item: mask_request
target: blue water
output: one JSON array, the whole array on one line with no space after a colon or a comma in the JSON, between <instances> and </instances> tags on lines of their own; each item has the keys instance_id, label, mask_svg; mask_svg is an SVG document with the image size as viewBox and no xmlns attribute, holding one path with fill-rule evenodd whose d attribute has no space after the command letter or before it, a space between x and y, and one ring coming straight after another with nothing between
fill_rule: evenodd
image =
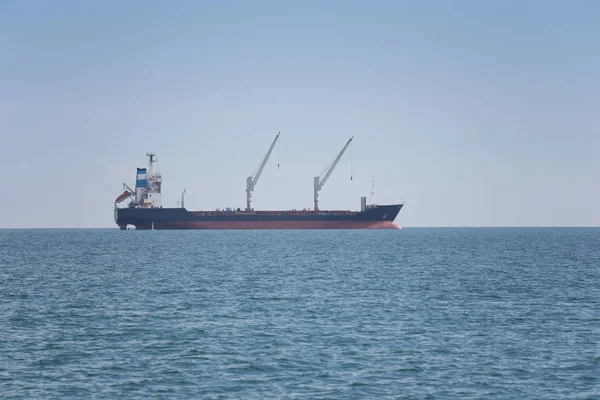
<instances>
[{"instance_id":1,"label":"blue water","mask_svg":"<svg viewBox=\"0 0 600 400\"><path fill-rule=\"evenodd\" d=\"M567 399L600 399L600 229L414 229L395 231L180 231L58 230L0 230L0 398L108 398L112 399L181 398L264 398Z\"/></svg>"}]
</instances>

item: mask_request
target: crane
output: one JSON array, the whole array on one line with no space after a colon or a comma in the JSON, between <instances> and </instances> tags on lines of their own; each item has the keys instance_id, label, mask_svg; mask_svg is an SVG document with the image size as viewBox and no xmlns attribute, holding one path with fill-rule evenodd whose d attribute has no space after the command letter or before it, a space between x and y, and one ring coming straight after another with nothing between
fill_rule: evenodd
<instances>
[{"instance_id":1,"label":"crane","mask_svg":"<svg viewBox=\"0 0 600 400\"><path fill-rule=\"evenodd\" d=\"M254 175L247 178L247 186L246 190L247 194L247 204L246 211L252 211L252 193L259 179L266 164L277 141L280 135L279 131L262 161L255 171Z\"/></svg>"},{"instance_id":2,"label":"crane","mask_svg":"<svg viewBox=\"0 0 600 400\"><path fill-rule=\"evenodd\" d=\"M351 137L337 156L325 169L321 174L321 175L314 178L314 207L315 211L319 211L319 192L327 181L333 171L337 165L353 139L353 137Z\"/></svg>"}]
</instances>

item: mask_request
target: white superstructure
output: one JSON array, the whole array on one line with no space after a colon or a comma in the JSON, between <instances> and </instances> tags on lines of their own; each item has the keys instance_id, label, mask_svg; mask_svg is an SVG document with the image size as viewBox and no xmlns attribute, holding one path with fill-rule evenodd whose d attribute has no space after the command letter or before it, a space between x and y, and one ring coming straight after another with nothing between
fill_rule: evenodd
<instances>
[{"instance_id":1,"label":"white superstructure","mask_svg":"<svg viewBox=\"0 0 600 400\"><path fill-rule=\"evenodd\" d=\"M160 173L155 173L153 170L153 164L158 161L154 153L147 153L149 160L148 168L138 168L137 170L135 190L135 206L142 208L162 208L161 190L162 178Z\"/></svg>"}]
</instances>

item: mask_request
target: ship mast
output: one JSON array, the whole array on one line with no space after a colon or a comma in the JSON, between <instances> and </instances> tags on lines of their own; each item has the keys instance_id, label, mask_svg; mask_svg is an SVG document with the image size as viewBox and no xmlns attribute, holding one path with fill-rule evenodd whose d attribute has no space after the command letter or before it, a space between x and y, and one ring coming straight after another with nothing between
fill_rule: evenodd
<instances>
[{"instance_id":1,"label":"ship mast","mask_svg":"<svg viewBox=\"0 0 600 400\"><path fill-rule=\"evenodd\" d=\"M181 194L181 200L176 202L179 205L181 205L181 208L185 208L184 204L186 189L183 189L182 193Z\"/></svg>"},{"instance_id":2,"label":"ship mast","mask_svg":"<svg viewBox=\"0 0 600 400\"><path fill-rule=\"evenodd\" d=\"M321 175L314 178L314 207L315 211L319 211L319 192L327 181L330 176L337 165L353 139L353 137L351 137L337 156L325 169L321 174Z\"/></svg>"},{"instance_id":3,"label":"ship mast","mask_svg":"<svg viewBox=\"0 0 600 400\"><path fill-rule=\"evenodd\" d=\"M252 211L252 193L272 152L275 145L280 135L280 132L278 132L269 149L260 164L255 171L253 175L247 178L247 186L246 190L247 194L247 204L246 211Z\"/></svg>"},{"instance_id":4,"label":"ship mast","mask_svg":"<svg viewBox=\"0 0 600 400\"><path fill-rule=\"evenodd\" d=\"M146 153L146 155L149 159L149 164L147 173L148 175L152 175L152 172L153 164L158 161L158 160L155 154L150 152L148 153Z\"/></svg>"}]
</instances>

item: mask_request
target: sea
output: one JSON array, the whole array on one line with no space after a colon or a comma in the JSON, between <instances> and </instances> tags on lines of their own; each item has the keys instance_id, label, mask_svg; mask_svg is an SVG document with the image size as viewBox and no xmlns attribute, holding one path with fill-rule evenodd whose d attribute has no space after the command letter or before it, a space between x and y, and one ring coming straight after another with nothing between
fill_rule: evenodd
<instances>
[{"instance_id":1,"label":"sea","mask_svg":"<svg viewBox=\"0 0 600 400\"><path fill-rule=\"evenodd\" d=\"M7 399L553 399L600 399L600 228L407 228L400 230L203 231L120 231L116 229L0 230L0 399Z\"/></svg>"}]
</instances>

